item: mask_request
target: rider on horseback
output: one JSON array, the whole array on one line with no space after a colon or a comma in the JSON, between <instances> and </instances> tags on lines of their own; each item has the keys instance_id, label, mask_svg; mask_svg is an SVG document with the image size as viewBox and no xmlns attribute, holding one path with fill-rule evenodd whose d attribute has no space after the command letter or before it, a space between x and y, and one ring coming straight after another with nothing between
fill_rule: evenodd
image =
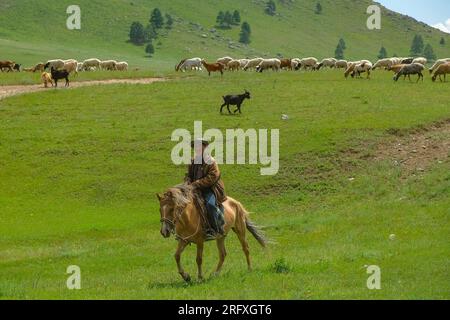
<instances>
[{"instance_id":1,"label":"rider on horseback","mask_svg":"<svg viewBox=\"0 0 450 320\"><path fill-rule=\"evenodd\" d=\"M204 140L196 140L191 143L192 148L195 150L195 155L188 168L188 172L185 179L185 182L191 184L194 188L199 190L202 194L204 199L207 212L207 218L209 226L207 226L206 235L206 240L214 239L219 235L223 235L224 215L224 208L222 204L227 198L225 192L224 185L221 179L221 174L218 165L214 159L205 151L209 143Z\"/></svg>"}]
</instances>

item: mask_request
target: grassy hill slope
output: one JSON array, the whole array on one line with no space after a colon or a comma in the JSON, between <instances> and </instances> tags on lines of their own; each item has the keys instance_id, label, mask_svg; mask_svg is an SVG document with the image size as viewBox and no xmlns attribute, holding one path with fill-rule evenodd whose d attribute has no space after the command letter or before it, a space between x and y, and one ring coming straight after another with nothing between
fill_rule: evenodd
<instances>
[{"instance_id":1,"label":"grassy hill slope","mask_svg":"<svg viewBox=\"0 0 450 320\"><path fill-rule=\"evenodd\" d=\"M314 14L315 0L289 1L277 2L277 15L273 17L264 14L264 0L247 1L227 0L190 1L180 0L163 1L159 0L112 0L108 1L94 0L77 0L82 10L82 28L78 31L71 31L66 28L66 8L73 3L67 0L56 1L44 0L32 2L21 0L5 0L0 3L0 59L13 59L29 65L50 58L64 58L73 57L80 60L92 57L122 59L130 61L133 66L147 67L160 70L171 68L179 58L187 56L201 56L211 59L221 55L244 56L266 55L303 56L313 55L319 58L333 56L338 39L342 36L347 42L346 59L368 58L374 60L381 46L385 46L389 54L408 55L413 36L418 33L424 37L424 41L432 45L438 57L450 56L450 36L407 17L383 8L382 29L378 31L371 31L366 28L366 9L373 1L344 0L337 2L329 0L321 0L324 12L320 15ZM134 20L147 24L151 10L157 6L164 14L169 13L176 19L173 30L164 32L155 43L157 52L151 60L144 55L144 48L127 43L129 27ZM214 26L218 10L239 10L243 21L248 21L252 28L252 42L249 47L241 46L236 48L239 29L210 31ZM438 43L441 37L446 37L446 47Z\"/></svg>"}]
</instances>

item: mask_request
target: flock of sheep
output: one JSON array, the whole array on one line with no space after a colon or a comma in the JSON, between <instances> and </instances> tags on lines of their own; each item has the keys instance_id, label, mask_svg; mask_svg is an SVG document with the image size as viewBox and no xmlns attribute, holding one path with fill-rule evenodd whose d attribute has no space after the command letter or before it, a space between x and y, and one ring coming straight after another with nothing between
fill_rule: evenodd
<instances>
[{"instance_id":1,"label":"flock of sheep","mask_svg":"<svg viewBox=\"0 0 450 320\"><path fill-rule=\"evenodd\" d=\"M343 69L346 78L350 75L353 77L360 77L362 73L366 73L368 79L373 70L379 69L383 69L395 72L394 79L396 81L402 76L418 75L418 81L423 78L423 71L427 63L427 59L422 57L416 58L390 58L382 59L373 64L369 60L349 61L332 58L327 58L320 61L313 57L304 58L282 59L274 58L266 59L262 58L246 59L234 59L228 56L220 58L216 61L216 65L223 66L215 71L229 70L227 71L252 70L259 72L267 70L278 71L282 69L293 70L319 70L322 68L332 68ZM444 75L444 81L446 81L446 74L450 74L450 58L437 60L429 70L434 82L438 77L442 81L441 75ZM206 61L200 58L182 59L175 68L175 70L184 72L192 70L202 71Z\"/></svg>"}]
</instances>

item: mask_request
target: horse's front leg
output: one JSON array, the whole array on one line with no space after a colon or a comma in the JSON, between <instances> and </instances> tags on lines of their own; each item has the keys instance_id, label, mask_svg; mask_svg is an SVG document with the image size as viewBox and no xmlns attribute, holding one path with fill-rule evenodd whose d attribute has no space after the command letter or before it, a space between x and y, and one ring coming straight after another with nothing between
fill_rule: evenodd
<instances>
[{"instance_id":1,"label":"horse's front leg","mask_svg":"<svg viewBox=\"0 0 450 320\"><path fill-rule=\"evenodd\" d=\"M198 268L198 278L199 280L203 280L202 266L203 256L203 252L204 244L205 243L201 242L197 244L197 255L196 260Z\"/></svg>"},{"instance_id":2,"label":"horse's front leg","mask_svg":"<svg viewBox=\"0 0 450 320\"><path fill-rule=\"evenodd\" d=\"M181 255L188 243L184 241L180 240L178 243L177 251L176 251L175 255L175 259L177 264L178 270L179 273L186 282L190 282L191 280L190 275L184 271L184 270L181 264Z\"/></svg>"}]
</instances>

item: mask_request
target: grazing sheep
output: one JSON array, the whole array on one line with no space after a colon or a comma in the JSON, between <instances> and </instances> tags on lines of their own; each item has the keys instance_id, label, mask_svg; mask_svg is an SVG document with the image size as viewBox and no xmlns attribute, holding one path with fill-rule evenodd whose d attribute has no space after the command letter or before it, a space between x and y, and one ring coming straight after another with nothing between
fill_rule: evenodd
<instances>
[{"instance_id":1,"label":"grazing sheep","mask_svg":"<svg viewBox=\"0 0 450 320\"><path fill-rule=\"evenodd\" d=\"M398 65L393 65L387 68L389 69L386 70L391 71L393 71L395 75L396 74L405 66L407 65L405 64L396 64ZM410 79L410 75L407 75L405 74L404 76L404 80L405 80L407 76L408 76L409 80Z\"/></svg>"},{"instance_id":2,"label":"grazing sheep","mask_svg":"<svg viewBox=\"0 0 450 320\"><path fill-rule=\"evenodd\" d=\"M44 73L45 65L44 63L40 63L36 64L33 68L30 68L33 70L30 70L34 73L38 71L42 73L43 71Z\"/></svg>"},{"instance_id":3,"label":"grazing sheep","mask_svg":"<svg viewBox=\"0 0 450 320\"><path fill-rule=\"evenodd\" d=\"M186 59L181 60L175 68L176 71L180 71L185 72L189 70L191 71L193 70L197 70L201 71L202 69L202 59L197 57L196 58Z\"/></svg>"},{"instance_id":4,"label":"grazing sheep","mask_svg":"<svg viewBox=\"0 0 450 320\"><path fill-rule=\"evenodd\" d=\"M104 60L106 61L102 61L100 64L101 69L104 70L112 71L116 70L117 61L113 60Z\"/></svg>"},{"instance_id":5,"label":"grazing sheep","mask_svg":"<svg viewBox=\"0 0 450 320\"><path fill-rule=\"evenodd\" d=\"M0 71L3 72L3 69L8 69L8 72L12 72L16 62L8 60L6 61L0 61Z\"/></svg>"},{"instance_id":6,"label":"grazing sheep","mask_svg":"<svg viewBox=\"0 0 450 320\"><path fill-rule=\"evenodd\" d=\"M93 69L90 68L96 68L93 70L100 70L101 61L99 59L95 58L91 58L83 61L83 65L82 69L85 71L89 71Z\"/></svg>"},{"instance_id":7,"label":"grazing sheep","mask_svg":"<svg viewBox=\"0 0 450 320\"><path fill-rule=\"evenodd\" d=\"M240 67L241 65L239 61L237 60L233 60L229 62L228 63L226 67L229 71L239 71L241 67Z\"/></svg>"},{"instance_id":8,"label":"grazing sheep","mask_svg":"<svg viewBox=\"0 0 450 320\"><path fill-rule=\"evenodd\" d=\"M352 61L347 63L347 67L344 73L346 79L352 73L357 65L360 64L365 61L368 62L370 62L366 60L362 60L360 61Z\"/></svg>"},{"instance_id":9,"label":"grazing sheep","mask_svg":"<svg viewBox=\"0 0 450 320\"><path fill-rule=\"evenodd\" d=\"M412 62L413 63L417 63L421 64L425 66L427 63L428 62L426 58L422 57L417 57L419 58L415 58Z\"/></svg>"},{"instance_id":10,"label":"grazing sheep","mask_svg":"<svg viewBox=\"0 0 450 320\"><path fill-rule=\"evenodd\" d=\"M118 62L116 66L117 70L120 71L127 71L129 66L127 62L123 61L124 62Z\"/></svg>"},{"instance_id":11,"label":"grazing sheep","mask_svg":"<svg viewBox=\"0 0 450 320\"><path fill-rule=\"evenodd\" d=\"M50 73L44 72L42 72L41 77L41 79L46 89L47 87L48 89L48 84L50 83L52 87L54 86L52 78Z\"/></svg>"},{"instance_id":12,"label":"grazing sheep","mask_svg":"<svg viewBox=\"0 0 450 320\"><path fill-rule=\"evenodd\" d=\"M344 60L338 60L335 65L336 68L339 69L347 69L348 61Z\"/></svg>"},{"instance_id":13,"label":"grazing sheep","mask_svg":"<svg viewBox=\"0 0 450 320\"><path fill-rule=\"evenodd\" d=\"M429 70L429 73L432 74L439 66L448 62L450 62L450 58L446 58L442 59L438 59L434 64Z\"/></svg>"},{"instance_id":14,"label":"grazing sheep","mask_svg":"<svg viewBox=\"0 0 450 320\"><path fill-rule=\"evenodd\" d=\"M394 80L397 82L399 78L403 75L412 75L417 74L418 76L417 83L421 78L423 82L423 79L424 77L422 73L425 67L421 64L417 63L413 64L408 64L403 67L394 77Z\"/></svg>"},{"instance_id":15,"label":"grazing sheep","mask_svg":"<svg viewBox=\"0 0 450 320\"><path fill-rule=\"evenodd\" d=\"M74 60L66 60L65 64L64 62L64 67L62 69L67 71L70 75L70 73L75 73L76 76L78 73L77 68L79 63Z\"/></svg>"},{"instance_id":16,"label":"grazing sheep","mask_svg":"<svg viewBox=\"0 0 450 320\"><path fill-rule=\"evenodd\" d=\"M82 72L83 70L83 63L82 62L78 62L77 65L77 72Z\"/></svg>"},{"instance_id":17,"label":"grazing sheep","mask_svg":"<svg viewBox=\"0 0 450 320\"><path fill-rule=\"evenodd\" d=\"M256 71L261 73L265 70L271 69L274 71L279 71L281 67L281 62L279 59L273 58L275 59L263 59L260 64L256 67Z\"/></svg>"},{"instance_id":18,"label":"grazing sheep","mask_svg":"<svg viewBox=\"0 0 450 320\"><path fill-rule=\"evenodd\" d=\"M355 65L351 75L353 77L351 78L358 77L356 78L360 77L361 73L367 73L367 79L370 79L371 69L372 71L373 66L371 62L366 60L364 60L360 63Z\"/></svg>"},{"instance_id":19,"label":"grazing sheep","mask_svg":"<svg viewBox=\"0 0 450 320\"><path fill-rule=\"evenodd\" d=\"M51 76L55 83L55 87L57 87L58 81L60 79L65 79L66 81L65 85L67 88L70 84L69 79L69 72L65 70L57 70L53 67L51 67Z\"/></svg>"},{"instance_id":20,"label":"grazing sheep","mask_svg":"<svg viewBox=\"0 0 450 320\"><path fill-rule=\"evenodd\" d=\"M249 60L247 64L245 65L244 70L246 71L250 69L254 69L265 59L261 58L257 58Z\"/></svg>"},{"instance_id":21,"label":"grazing sheep","mask_svg":"<svg viewBox=\"0 0 450 320\"><path fill-rule=\"evenodd\" d=\"M309 58L304 58L300 60L300 62L295 69L296 70L298 70L302 68L306 70L309 68L313 71L315 67L316 69L318 65L318 61L316 58L312 57L307 57Z\"/></svg>"},{"instance_id":22,"label":"grazing sheep","mask_svg":"<svg viewBox=\"0 0 450 320\"><path fill-rule=\"evenodd\" d=\"M440 81L442 82L442 80L441 76L444 75L444 82L446 82L446 75L449 74L450 74L450 63L446 63L438 66L434 73L432 77L432 81L435 82L438 76L439 76Z\"/></svg>"},{"instance_id":23,"label":"grazing sheep","mask_svg":"<svg viewBox=\"0 0 450 320\"><path fill-rule=\"evenodd\" d=\"M414 58L408 57L409 58L404 58L401 62L401 64L412 64L412 63L414 60Z\"/></svg>"},{"instance_id":24,"label":"grazing sheep","mask_svg":"<svg viewBox=\"0 0 450 320\"><path fill-rule=\"evenodd\" d=\"M380 69L384 68L386 69L393 65L393 60L391 58L387 58L385 59L381 59L376 62L373 66L373 70L374 70L378 68Z\"/></svg>"},{"instance_id":25,"label":"grazing sheep","mask_svg":"<svg viewBox=\"0 0 450 320\"><path fill-rule=\"evenodd\" d=\"M251 93L246 90L245 90L244 94L238 95L231 95L223 96L224 103L222 105L220 111L221 114L223 109L226 105L228 110L229 114L231 114L230 108L230 105L234 105L238 108L234 111L235 114L238 110L240 114L241 112L241 106L245 99L251 99L250 94Z\"/></svg>"},{"instance_id":26,"label":"grazing sheep","mask_svg":"<svg viewBox=\"0 0 450 320\"><path fill-rule=\"evenodd\" d=\"M54 68L55 70L58 69L63 69L65 64L63 60L59 59L53 59L55 60L51 60L47 61L44 67L44 70Z\"/></svg>"},{"instance_id":27,"label":"grazing sheep","mask_svg":"<svg viewBox=\"0 0 450 320\"><path fill-rule=\"evenodd\" d=\"M294 58L292 59L291 60L291 69L296 70L297 70L297 68L301 61L302 60L298 58Z\"/></svg>"},{"instance_id":28,"label":"grazing sheep","mask_svg":"<svg viewBox=\"0 0 450 320\"><path fill-rule=\"evenodd\" d=\"M292 59L280 59L281 64L280 67L282 69L286 68L287 69L292 70Z\"/></svg>"},{"instance_id":29,"label":"grazing sheep","mask_svg":"<svg viewBox=\"0 0 450 320\"><path fill-rule=\"evenodd\" d=\"M217 59L216 63L219 63L225 65L223 66L227 66L229 62L234 60L236 60L232 58L227 56L228 57L224 57Z\"/></svg>"},{"instance_id":30,"label":"grazing sheep","mask_svg":"<svg viewBox=\"0 0 450 320\"><path fill-rule=\"evenodd\" d=\"M247 64L250 60L251 59L240 59L238 60L240 64L240 68L243 69Z\"/></svg>"},{"instance_id":31,"label":"grazing sheep","mask_svg":"<svg viewBox=\"0 0 450 320\"><path fill-rule=\"evenodd\" d=\"M318 63L317 70L319 70L323 67L327 67L332 69L335 68L337 60L334 58L325 58L327 59L323 59L319 64Z\"/></svg>"}]
</instances>

